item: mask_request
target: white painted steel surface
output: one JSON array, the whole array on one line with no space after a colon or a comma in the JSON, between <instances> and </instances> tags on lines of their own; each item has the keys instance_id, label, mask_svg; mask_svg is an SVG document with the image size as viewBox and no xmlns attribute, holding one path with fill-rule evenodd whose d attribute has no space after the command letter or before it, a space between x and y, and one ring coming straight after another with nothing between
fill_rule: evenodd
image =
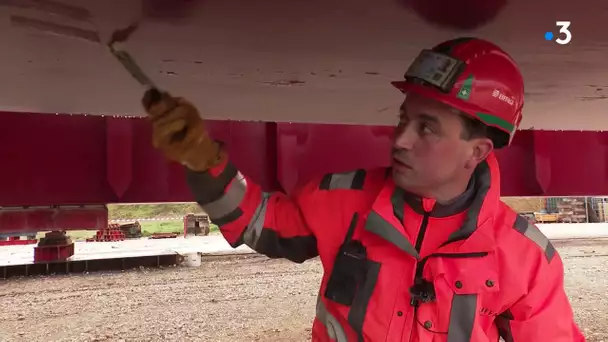
<instances>
[{"instance_id":1,"label":"white painted steel surface","mask_svg":"<svg viewBox=\"0 0 608 342\"><path fill-rule=\"evenodd\" d=\"M402 6L399 0L275 0L257 1L235 0L206 0L190 9L188 18L173 23L145 18L126 46L133 56L160 86L187 97L197 104L205 117L215 119L374 124L394 125L402 96L388 82L400 78L420 49L463 34L494 40L512 54L522 68L526 83L526 99L522 128L580 130L608 130L605 100L608 96L608 39L604 33L608 17L608 4L605 0L553 1L550 6L542 0L512 0L495 22L472 32L451 32L429 26ZM63 37L51 36L9 26L10 14L26 15L87 29L99 29L105 42L112 30L125 26L141 16L142 0L61 0L65 3L88 8L93 13L93 25L29 10L0 6L0 72L0 111L143 116L139 101L143 91L103 46ZM558 32L557 20L571 20L572 39L568 46L546 41L542 38L547 31Z\"/></svg>"}]
</instances>

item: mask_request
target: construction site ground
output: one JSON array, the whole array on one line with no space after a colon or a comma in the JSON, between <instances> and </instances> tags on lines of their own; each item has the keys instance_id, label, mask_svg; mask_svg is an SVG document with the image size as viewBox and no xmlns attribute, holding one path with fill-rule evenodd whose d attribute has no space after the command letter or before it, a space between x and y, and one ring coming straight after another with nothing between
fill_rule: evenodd
<instances>
[{"instance_id":1,"label":"construction site ground","mask_svg":"<svg viewBox=\"0 0 608 342\"><path fill-rule=\"evenodd\" d=\"M321 276L321 266L317 258L298 265L284 260L273 260L254 254L234 254L219 256L205 256L201 267L180 266L161 269L138 269L131 271L97 273L62 276L13 278L0 283L0 341L244 341L308 341L315 310L316 293ZM577 320L591 342L608 341L608 300L605 295L608 284L608 239L591 240L563 240L554 242L564 260L566 271L566 286L574 308Z\"/></svg>"}]
</instances>

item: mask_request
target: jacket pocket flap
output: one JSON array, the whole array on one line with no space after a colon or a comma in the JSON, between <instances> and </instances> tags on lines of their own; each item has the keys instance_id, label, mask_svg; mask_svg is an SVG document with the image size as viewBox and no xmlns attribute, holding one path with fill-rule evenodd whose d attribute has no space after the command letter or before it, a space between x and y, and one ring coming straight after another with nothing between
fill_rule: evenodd
<instances>
[{"instance_id":1,"label":"jacket pocket flap","mask_svg":"<svg viewBox=\"0 0 608 342\"><path fill-rule=\"evenodd\" d=\"M442 276L455 294L474 294L481 293L496 292L500 290L498 272L496 258L494 253L490 253L482 257L467 257L466 255L449 257L444 256L431 259L428 263L428 269L432 279Z\"/></svg>"}]
</instances>

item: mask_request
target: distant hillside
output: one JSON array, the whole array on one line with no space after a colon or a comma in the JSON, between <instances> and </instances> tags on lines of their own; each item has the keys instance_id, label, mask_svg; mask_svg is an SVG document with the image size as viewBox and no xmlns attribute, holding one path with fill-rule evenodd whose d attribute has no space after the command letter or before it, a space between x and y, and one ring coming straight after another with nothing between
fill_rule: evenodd
<instances>
[{"instance_id":1,"label":"distant hillside","mask_svg":"<svg viewBox=\"0 0 608 342\"><path fill-rule=\"evenodd\" d=\"M173 217L180 217L190 213L201 213L203 212L196 203L190 203L186 204L161 204L139 205L132 205L126 204L124 205L108 204L109 215L109 219L125 219L148 218Z\"/></svg>"},{"instance_id":2,"label":"distant hillside","mask_svg":"<svg viewBox=\"0 0 608 342\"><path fill-rule=\"evenodd\" d=\"M112 204L108 205L109 215L109 219L126 219L149 218L176 217L181 217L189 213L202 213L201 208L195 203L189 203L185 204L162 204L140 205L131 205L127 204L123 205ZM519 212L534 211L539 211L544 208L545 198L536 197L503 197L502 199L515 210Z\"/></svg>"}]
</instances>

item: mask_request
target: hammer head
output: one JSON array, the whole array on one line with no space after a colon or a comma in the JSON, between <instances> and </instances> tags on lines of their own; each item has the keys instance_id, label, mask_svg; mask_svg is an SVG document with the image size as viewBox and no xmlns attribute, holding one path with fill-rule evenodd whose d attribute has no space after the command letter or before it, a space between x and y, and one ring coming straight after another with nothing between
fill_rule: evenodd
<instances>
[{"instance_id":1,"label":"hammer head","mask_svg":"<svg viewBox=\"0 0 608 342\"><path fill-rule=\"evenodd\" d=\"M132 24L125 28L114 31L108 43L109 46L112 46L113 44L118 43L125 42L130 36L138 27L139 24L140 23L136 22Z\"/></svg>"}]
</instances>

